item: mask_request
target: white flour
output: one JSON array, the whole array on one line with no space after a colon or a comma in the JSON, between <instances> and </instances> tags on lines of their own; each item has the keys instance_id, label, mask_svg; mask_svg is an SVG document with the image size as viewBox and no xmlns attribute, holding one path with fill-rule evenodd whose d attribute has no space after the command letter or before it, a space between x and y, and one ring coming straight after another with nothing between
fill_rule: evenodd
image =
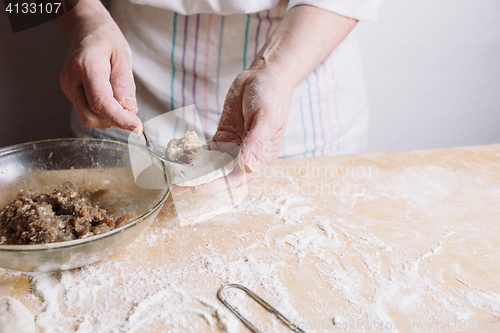
<instances>
[{"instance_id":1,"label":"white flour","mask_svg":"<svg viewBox=\"0 0 500 333\"><path fill-rule=\"evenodd\" d=\"M376 330L382 332L397 332L398 320L417 321L437 316L459 320L478 320L477 313L483 313L483 318L494 320L500 316L500 295L497 290L485 287L479 288L467 279L468 267L457 262L436 264L452 246L472 239L473 235L463 232L460 226L445 222L427 231L416 226L411 239L401 241L402 235L409 235L399 229L407 223L426 219L428 207L439 207L440 201L449 195L451 190L418 176L422 171L411 167L376 188L367 183L370 193L360 194L347 193L337 200L348 203L331 215L301 195L265 195L246 200L228 215L216 217L210 223L181 228L168 221L151 226L141 238L143 243L132 243L127 254L78 269L57 274L30 274L32 291L42 301L41 312L35 318L40 332L151 332L156 327L169 327L169 332L196 332L209 326L211 331L244 332L239 320L216 299L216 292L224 283L241 283L264 297L288 318L301 323L307 332L328 332L345 324L348 331L365 332L367 324L384 322L385 326ZM187 229L200 236L200 243L193 248L186 248L178 261L165 265L133 265L147 248L166 243L173 237L186 237L193 234L181 233ZM257 305L240 291L228 291L223 296L257 326L268 332L290 332L272 316L260 315ZM263 217L273 219L263 231L231 229L235 248L225 248L224 241L205 231L210 227L228 228L237 224L241 215L250 216L257 225ZM319 275L324 283L320 295L310 295L308 287L303 287L309 299L308 307L303 306L286 278L299 274ZM404 205L387 205L387 209L392 209L389 221L373 206L375 218L355 214L357 207L385 197L397 197ZM459 177L443 173L440 167L425 167L423 171L432 172L451 183L460 182ZM307 323L318 317L330 321L330 329L307 328ZM385 223L387 234L375 233L374 228ZM352 330L348 325L361 320L365 325ZM445 217L450 212L436 209L430 213ZM394 313L415 314L410 316L394 318ZM336 300L333 307L324 307L331 299ZM425 321L422 329L412 331L427 331ZM472 204L481 207L479 199ZM127 255L138 255L134 260ZM463 214L459 208L454 214Z\"/></svg>"},{"instance_id":2,"label":"white flour","mask_svg":"<svg viewBox=\"0 0 500 333\"><path fill-rule=\"evenodd\" d=\"M15 299L10 297L0 297L0 333L35 333L36 329L33 314L28 310L24 307L22 303Z\"/></svg>"},{"instance_id":3,"label":"white flour","mask_svg":"<svg viewBox=\"0 0 500 333\"><path fill-rule=\"evenodd\" d=\"M158 324L173 328L170 332L183 332L196 330L196 326L203 327L207 325L217 327L224 332L240 332L242 328L240 321L215 298L216 291L220 286L220 282L208 290L205 285L197 285L195 281L204 275L218 278L223 283L240 283L258 292L262 288L278 301L273 304L284 314L296 320L304 320L291 304L288 291L277 276L277 270L285 265L282 261L270 261L263 256L259 259L259 248L266 247L267 239L244 248L239 248L231 253L231 258L212 250L208 255L192 250L193 257L191 262L187 261L180 267L140 267L131 270L126 262L107 260L78 269L55 274L30 274L33 293L42 300L43 311L35 319L40 332L67 332L73 330L77 332L146 332ZM306 201L296 199L274 199L263 197L257 204L249 202L236 210L241 212L247 209L261 208L260 214L272 213L277 209L281 212L277 215L288 221L298 223L303 213L311 210L297 205ZM236 305L244 315L253 318L249 309L254 305L239 292L229 292L224 295L230 303ZM158 242L165 242L165 236L175 233L175 228L165 227L158 233L145 233L144 238L146 246L154 246ZM276 319L272 318L269 332L286 331ZM256 325L266 325L254 316L253 320ZM223 218L222 222L231 223L231 218Z\"/></svg>"},{"instance_id":4,"label":"white flour","mask_svg":"<svg viewBox=\"0 0 500 333\"><path fill-rule=\"evenodd\" d=\"M196 324L196 320L189 319L186 314L191 314L212 325L235 327L234 318L230 317L226 318L227 312L220 304L204 299L203 292L190 284L194 274L187 271L171 270L167 268L158 268L150 271L143 269L129 271L126 264L107 262L102 264L88 266L80 270L68 271L58 275L34 275L32 285L36 294L44 300L44 312L38 315L36 321L42 332L67 332L73 330L77 332L146 332L154 324L159 322L172 328L172 332L182 332ZM72 318L65 313L66 311L73 312ZM60 308L63 303L65 308ZM86 312L81 309L91 310Z\"/></svg>"}]
</instances>

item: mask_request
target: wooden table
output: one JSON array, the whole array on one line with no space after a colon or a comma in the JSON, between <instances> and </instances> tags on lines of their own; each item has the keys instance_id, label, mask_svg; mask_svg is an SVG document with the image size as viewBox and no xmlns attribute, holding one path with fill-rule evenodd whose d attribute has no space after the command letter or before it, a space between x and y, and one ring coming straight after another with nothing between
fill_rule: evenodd
<instances>
[{"instance_id":1,"label":"wooden table","mask_svg":"<svg viewBox=\"0 0 500 333\"><path fill-rule=\"evenodd\" d=\"M225 283L241 283L260 295L307 332L353 331L412 332L500 331L500 148L500 144L451 149L279 160L248 186L249 196L235 210L195 225L179 227L172 202L167 203L152 226L127 248L104 261L82 268L57 274L24 274L0 269L0 294L15 297L37 315L37 325L41 332L196 332L247 332L246 327L216 299L217 290ZM241 292L228 291L225 295L246 317L263 331L282 332L290 331Z\"/></svg>"}]
</instances>

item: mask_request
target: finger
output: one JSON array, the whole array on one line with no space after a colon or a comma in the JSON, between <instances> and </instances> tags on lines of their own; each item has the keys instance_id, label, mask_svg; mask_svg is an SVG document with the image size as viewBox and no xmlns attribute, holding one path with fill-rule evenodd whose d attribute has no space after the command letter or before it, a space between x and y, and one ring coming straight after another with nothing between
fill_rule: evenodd
<instances>
[{"instance_id":1,"label":"finger","mask_svg":"<svg viewBox=\"0 0 500 333\"><path fill-rule=\"evenodd\" d=\"M98 128L107 129L114 127L106 119L99 115L94 113L90 108L88 104L86 96L82 84L74 88L71 94L70 100L74 103L75 108L82 123L86 127L90 129Z\"/></svg>"},{"instance_id":2,"label":"finger","mask_svg":"<svg viewBox=\"0 0 500 333\"><path fill-rule=\"evenodd\" d=\"M123 108L135 114L138 112L137 104L135 96L136 88L134 81L131 62L123 57L111 59L111 67L110 81L114 96Z\"/></svg>"},{"instance_id":3,"label":"finger","mask_svg":"<svg viewBox=\"0 0 500 333\"><path fill-rule=\"evenodd\" d=\"M237 188L243 186L254 178L254 175L249 175L236 165L234 170L227 175L227 176L216 179L208 183L192 187L189 188L194 195L219 192L228 190L231 188Z\"/></svg>"},{"instance_id":4,"label":"finger","mask_svg":"<svg viewBox=\"0 0 500 333\"><path fill-rule=\"evenodd\" d=\"M83 86L79 79L79 75L75 75L73 71L70 70L65 66L61 72L60 77L61 90L74 105L78 115L83 125L90 129L98 128L107 129L114 127L112 124L101 116L95 113L90 109Z\"/></svg>"},{"instance_id":5,"label":"finger","mask_svg":"<svg viewBox=\"0 0 500 333\"><path fill-rule=\"evenodd\" d=\"M176 195L179 195L185 192L190 190L190 187L185 186L181 186L174 184L172 184L171 187L171 192Z\"/></svg>"},{"instance_id":6,"label":"finger","mask_svg":"<svg viewBox=\"0 0 500 333\"><path fill-rule=\"evenodd\" d=\"M142 130L142 123L138 117L132 113L125 110L122 107L114 97L113 92L109 78L109 69L99 65L87 66L87 71L82 74L82 82L89 107L93 112L107 120L108 122L117 127L138 133Z\"/></svg>"},{"instance_id":7,"label":"finger","mask_svg":"<svg viewBox=\"0 0 500 333\"><path fill-rule=\"evenodd\" d=\"M232 142L220 142L210 141L205 144L201 147L204 149L212 151L216 151L220 152L225 153L235 158L239 155L240 149L239 145Z\"/></svg>"},{"instance_id":8,"label":"finger","mask_svg":"<svg viewBox=\"0 0 500 333\"><path fill-rule=\"evenodd\" d=\"M233 131L225 130L218 129L216 133L215 133L213 137L213 141L219 143L230 143L236 145L240 145L242 142L242 135L234 132ZM220 124L219 127L221 127Z\"/></svg>"},{"instance_id":9,"label":"finger","mask_svg":"<svg viewBox=\"0 0 500 333\"><path fill-rule=\"evenodd\" d=\"M258 161L264 159L263 157L266 152L268 146L272 144L273 138L276 134L277 131L275 122L271 121L261 121L256 118L252 123L250 130L245 138L242 146L240 162L243 165L246 172L254 172L258 167Z\"/></svg>"},{"instance_id":10,"label":"finger","mask_svg":"<svg viewBox=\"0 0 500 333\"><path fill-rule=\"evenodd\" d=\"M240 145L245 134L243 126L244 122L244 119L242 111L242 90L246 79L240 74L233 82L225 98L223 109L217 130L213 137L213 141L220 142L231 142Z\"/></svg>"}]
</instances>

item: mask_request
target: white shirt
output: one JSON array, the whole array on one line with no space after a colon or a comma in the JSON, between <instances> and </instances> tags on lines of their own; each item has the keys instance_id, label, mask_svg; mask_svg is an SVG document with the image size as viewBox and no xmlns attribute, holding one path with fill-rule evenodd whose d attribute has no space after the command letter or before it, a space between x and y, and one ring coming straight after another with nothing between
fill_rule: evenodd
<instances>
[{"instance_id":1,"label":"white shirt","mask_svg":"<svg viewBox=\"0 0 500 333\"><path fill-rule=\"evenodd\" d=\"M221 15L244 14L255 13L273 9L279 5L283 6L280 0L196 0L130 0L132 3L152 6L169 10L183 15L204 14L216 14ZM374 22L376 21L381 3L381 0L290 0L287 5L286 10L298 5L310 5L325 9L347 17Z\"/></svg>"},{"instance_id":2,"label":"white shirt","mask_svg":"<svg viewBox=\"0 0 500 333\"><path fill-rule=\"evenodd\" d=\"M216 130L225 96L234 78L250 65L262 45L289 8L301 4L314 5L352 18L375 21L381 0L270 0L237 1L229 0L111 0L110 11L131 46L133 57L133 69L136 80L139 111L138 115L144 122L168 111L192 104L196 104L205 136L211 138ZM291 103L288 124L285 133L280 157L317 156L360 152L365 144L368 125L368 106L356 41L352 32L307 78L296 87ZM118 129L108 130L88 130L83 127L73 111L72 127L77 135L109 138L127 141L128 132Z\"/></svg>"}]
</instances>

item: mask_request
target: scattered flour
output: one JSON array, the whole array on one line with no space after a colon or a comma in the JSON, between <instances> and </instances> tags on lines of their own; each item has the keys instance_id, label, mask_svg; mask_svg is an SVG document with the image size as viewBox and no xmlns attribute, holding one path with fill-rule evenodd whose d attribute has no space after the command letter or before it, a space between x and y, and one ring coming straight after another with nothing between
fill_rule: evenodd
<instances>
[{"instance_id":1,"label":"scattered flour","mask_svg":"<svg viewBox=\"0 0 500 333\"><path fill-rule=\"evenodd\" d=\"M189 328L193 329L205 323L223 328L228 332L236 332L237 322L226 310L223 306L209 297L205 300L203 289L195 286L192 282L195 273L188 270L171 269L160 267L150 270L145 269L129 270L126 264L108 261L108 262L85 267L78 270L66 271L59 274L48 274L32 275L32 287L36 295L43 300L44 311L38 315L36 321L41 332L145 332L157 325L164 325L171 328L170 332L184 332Z\"/></svg>"},{"instance_id":2,"label":"scattered flour","mask_svg":"<svg viewBox=\"0 0 500 333\"><path fill-rule=\"evenodd\" d=\"M23 304L14 298L13 297L0 297L0 333L35 333L36 329L35 327L34 316L29 310L25 308Z\"/></svg>"},{"instance_id":3,"label":"scattered flour","mask_svg":"<svg viewBox=\"0 0 500 333\"><path fill-rule=\"evenodd\" d=\"M387 245L382 241L376 237L372 235L365 234L360 237L360 238L365 241L374 246L379 248L382 252L390 251L392 248L392 247Z\"/></svg>"},{"instance_id":4,"label":"scattered flour","mask_svg":"<svg viewBox=\"0 0 500 333\"><path fill-rule=\"evenodd\" d=\"M169 332L184 332L208 325L219 329L223 332L240 332L242 328L240 321L216 299L216 292L223 283L240 283L261 294L265 291L273 297L267 299L285 315L296 320L304 320L294 307L289 291L279 278L278 271L286 265L280 260L270 262L265 258L259 258L259 248L266 247L266 239L234 250L230 258L207 245L208 254L193 250L191 261L176 267L170 265L151 268L147 265L131 268L127 261L120 262L111 259L77 269L50 274L30 273L32 293L42 301L42 311L36 316L36 323L40 333L92 332L146 332L157 327L170 327ZM304 199L298 198L272 198L264 197L259 200L247 203L237 208L236 212L255 211L261 214L277 215L289 223L299 223L302 216L315 208L306 207ZM256 319L247 300L238 295L227 294L227 300L239 307L240 312L262 325L260 319ZM154 246L167 235L175 234L176 227L170 225L159 232L146 234L144 238L146 247ZM268 332L287 332L278 320L270 315L271 327ZM205 276L213 282L212 288L207 290L206 284L197 282L200 276Z\"/></svg>"},{"instance_id":5,"label":"scattered flour","mask_svg":"<svg viewBox=\"0 0 500 333\"><path fill-rule=\"evenodd\" d=\"M257 197L251 199L243 202L238 205L238 211L248 211L254 213L274 216L283 219L286 225L301 223L301 217L319 208L311 203L311 201L301 196L295 195L284 195L273 198L267 196Z\"/></svg>"},{"instance_id":6,"label":"scattered flour","mask_svg":"<svg viewBox=\"0 0 500 333\"><path fill-rule=\"evenodd\" d=\"M500 316L500 294L472 288L468 283L456 278L468 290L454 289L444 282L443 277L428 274L418 264L432 256L437 256L448 244L448 239L439 241L437 245L421 255L409 258L400 254L402 250L386 237L376 236L363 226L353 226L348 216L321 216L321 209L299 194L246 199L227 216L220 216L214 219L224 225L236 224L238 214L249 214L256 219L270 216L282 220L257 237L246 229L236 234L235 240L254 239L249 243L224 252L218 247L219 239L214 239L193 249L186 249L186 259L183 263L154 266L147 265L131 268L130 262L111 259L81 268L54 274L30 274L32 291L42 302L41 312L35 319L40 333L77 332L143 332L154 331L155 327L169 327L169 332L197 331L210 325L212 331L241 332L243 327L239 320L215 298L216 292L224 283L240 283L261 295L287 317L300 322L308 321L292 291L282 277L298 272L291 271L284 259L291 257L296 259L300 271L305 265L321 276L328 287L323 292L328 297L338 297L350 305L331 309L328 320L337 328L350 321L379 322L390 323L379 332L398 332L393 316L394 312L432 314L437 307L448 316L460 320L473 318L471 307L485 311L493 316ZM227 291L224 297L257 327L267 327L267 332L287 332L275 317L257 318L251 301L241 291ZM174 237L180 228L169 225L150 229L144 239L147 247L155 246L167 236ZM405 194L410 206L420 207L425 202L414 191ZM448 191L426 183L430 191L436 189L437 197L447 196ZM445 239L456 231L446 231L436 236ZM405 175L416 182L423 181L411 172ZM458 274L466 270L451 266L454 273ZM358 202L369 200L369 196L357 197ZM355 332L367 332L366 327L361 327ZM311 211L318 214L311 218Z\"/></svg>"}]
</instances>

